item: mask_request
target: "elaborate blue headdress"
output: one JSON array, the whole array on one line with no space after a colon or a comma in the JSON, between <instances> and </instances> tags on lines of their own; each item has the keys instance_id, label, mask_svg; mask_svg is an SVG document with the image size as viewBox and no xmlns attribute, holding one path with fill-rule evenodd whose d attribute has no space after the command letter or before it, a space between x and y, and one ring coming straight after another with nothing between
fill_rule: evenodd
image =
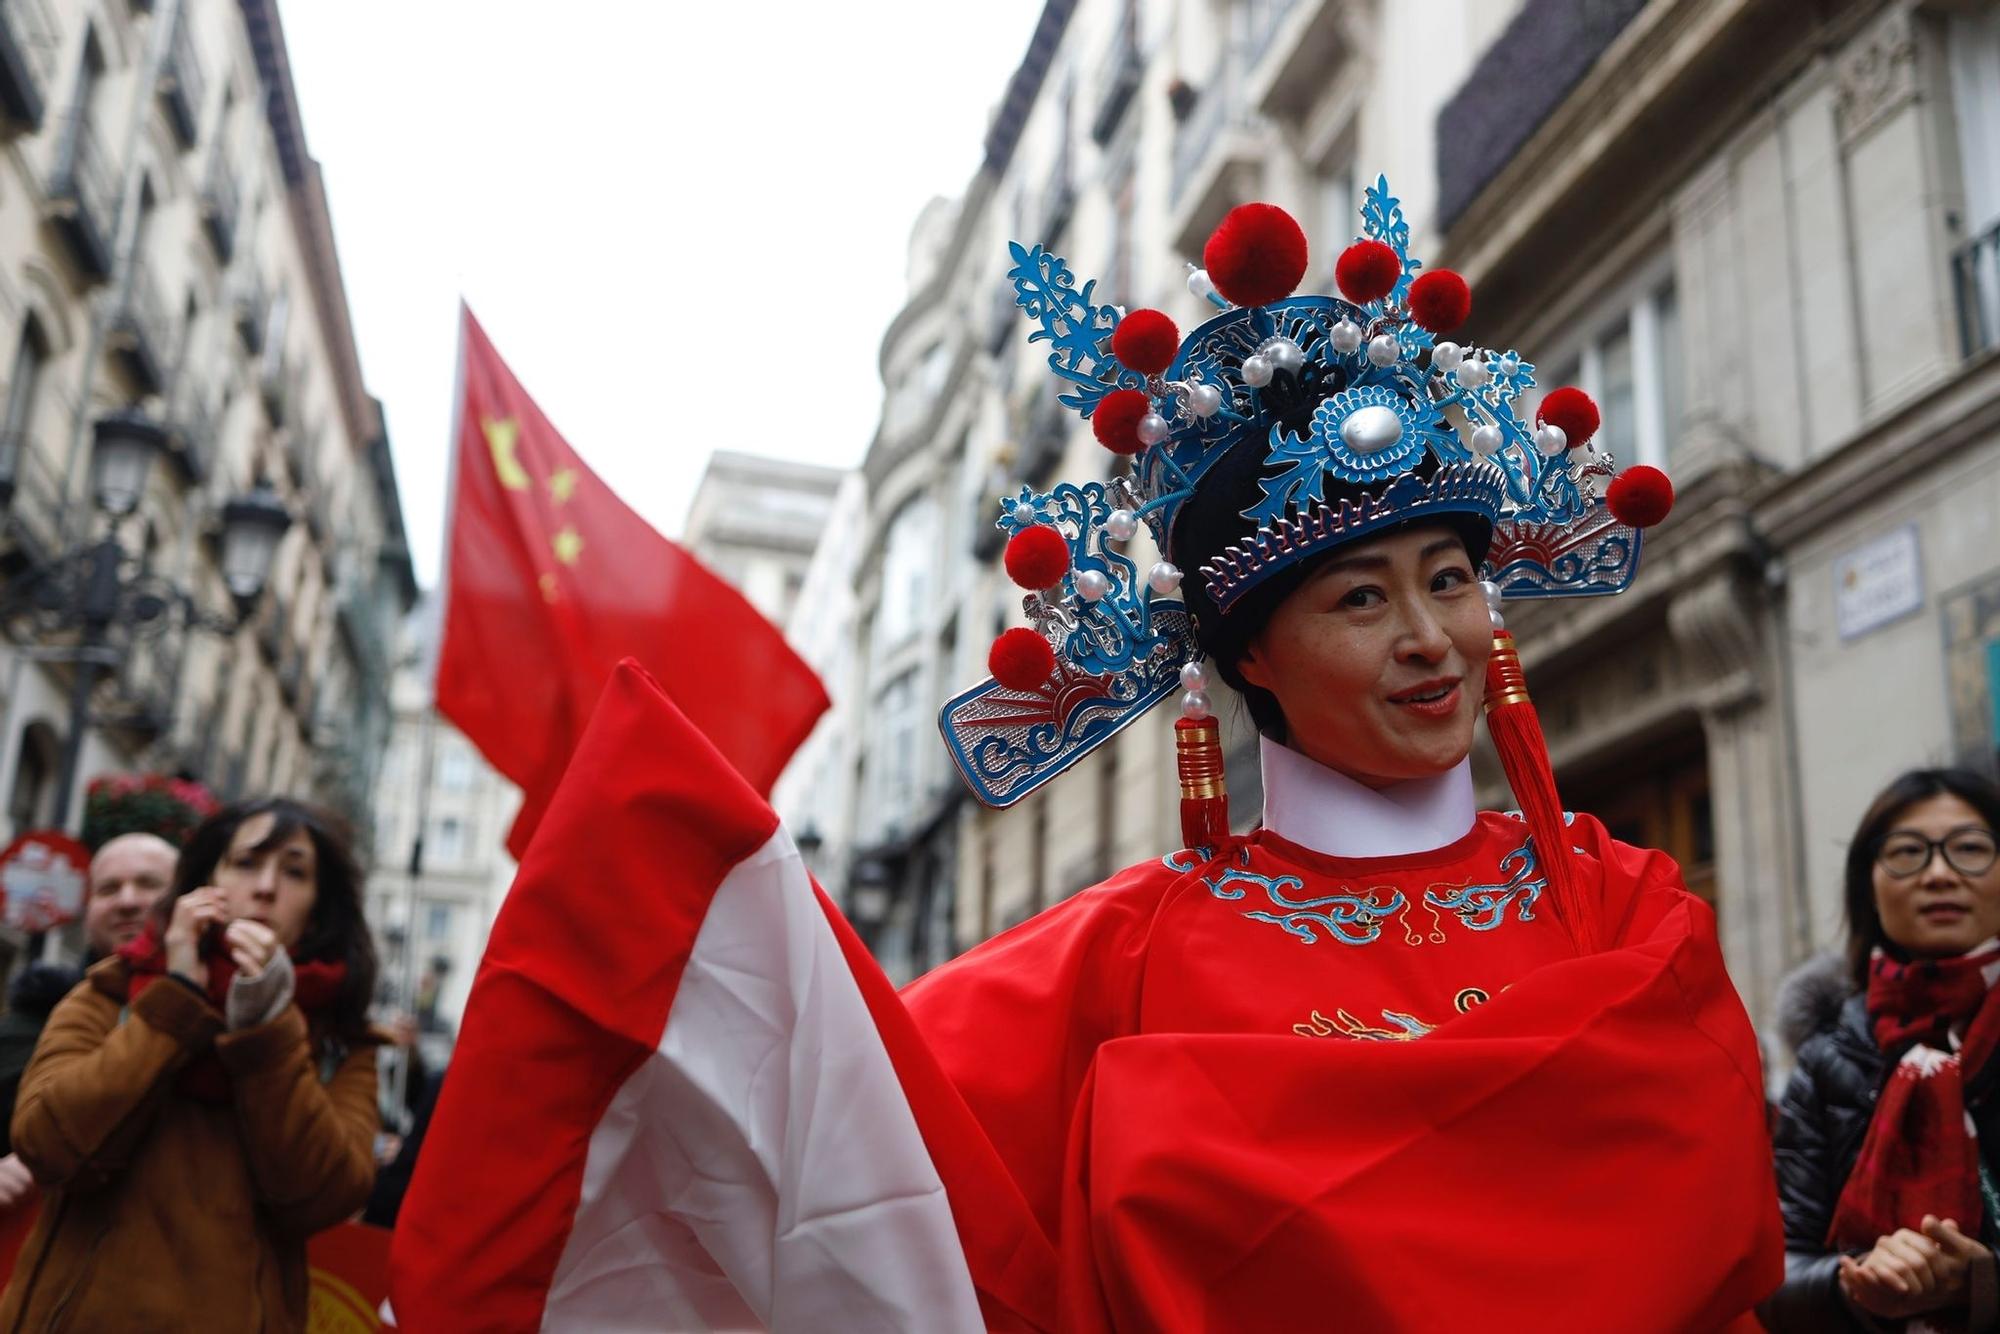
<instances>
[{"instance_id":1,"label":"elaborate blue headdress","mask_svg":"<svg viewBox=\"0 0 2000 1334\"><path fill-rule=\"evenodd\" d=\"M1029 627L1004 632L989 659L995 676L946 703L939 725L972 791L988 806L1010 806L1179 688L1184 717L1205 718L1209 707L1193 619L1179 593L1184 573L1163 558L1142 576L1122 548L1144 522L1162 553L1172 553L1176 522L1220 461L1240 448L1262 451L1261 469L1240 536L1204 556L1193 577L1216 617L1269 577L1329 548L1418 518L1466 516L1491 528L1484 577L1508 598L1618 593L1633 579L1641 543L1638 528L1661 518L1672 495L1655 469L1630 469L1616 480L1608 455L1586 448L1599 414L1578 389L1549 393L1530 424L1515 406L1534 386L1534 367L1517 354L1436 341L1470 315L1470 294L1455 273L1423 270L1408 252L1409 228L1383 177L1366 191L1362 237L1344 252L1335 274L1344 296L1291 295L1306 268L1306 240L1289 215L1262 203L1236 208L1210 240L1188 286L1223 310L1182 340L1166 315L1096 304L1060 257L1012 243L1015 294L1065 391L1059 401L1091 421L1099 441L1134 458L1131 475L1001 498L998 525L1009 534L1006 568L1025 588Z\"/></svg>"}]
</instances>

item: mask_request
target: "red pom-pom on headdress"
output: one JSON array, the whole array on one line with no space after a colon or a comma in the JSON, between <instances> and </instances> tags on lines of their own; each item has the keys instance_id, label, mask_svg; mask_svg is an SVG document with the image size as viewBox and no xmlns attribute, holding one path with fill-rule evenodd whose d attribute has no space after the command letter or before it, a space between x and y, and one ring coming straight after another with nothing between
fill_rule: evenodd
<instances>
[{"instance_id":1,"label":"red pom-pom on headdress","mask_svg":"<svg viewBox=\"0 0 2000 1334\"><path fill-rule=\"evenodd\" d=\"M1564 386L1552 390L1546 395L1537 411L1537 423L1556 426L1563 431L1570 448L1579 448L1597 432L1601 422L1599 409L1587 393L1576 387Z\"/></svg>"},{"instance_id":2,"label":"red pom-pom on headdress","mask_svg":"<svg viewBox=\"0 0 2000 1334\"><path fill-rule=\"evenodd\" d=\"M1118 323L1111 337L1112 352L1122 365L1143 375L1163 374L1171 364L1178 350L1180 338L1175 322L1163 312L1153 309L1141 309L1130 312Z\"/></svg>"},{"instance_id":3,"label":"red pom-pom on headdress","mask_svg":"<svg viewBox=\"0 0 2000 1334\"><path fill-rule=\"evenodd\" d=\"M1359 240L1342 252L1336 264L1335 277L1342 294L1353 304L1367 305L1387 296L1394 288L1401 273L1401 262L1393 248L1379 240Z\"/></svg>"},{"instance_id":4,"label":"red pom-pom on headdress","mask_svg":"<svg viewBox=\"0 0 2000 1334\"><path fill-rule=\"evenodd\" d=\"M1420 274L1412 283L1408 293L1408 304L1412 320L1432 333L1445 333L1463 324L1471 313L1472 296L1469 287L1460 275L1448 269L1439 269Z\"/></svg>"},{"instance_id":5,"label":"red pom-pom on headdress","mask_svg":"<svg viewBox=\"0 0 2000 1334\"><path fill-rule=\"evenodd\" d=\"M1150 400L1143 391L1136 389L1120 389L1107 394L1099 403L1091 418L1093 433L1100 444L1118 454L1135 454L1145 446L1138 436L1138 424L1151 410Z\"/></svg>"},{"instance_id":6,"label":"red pom-pom on headdress","mask_svg":"<svg viewBox=\"0 0 2000 1334\"><path fill-rule=\"evenodd\" d=\"M1618 521L1636 528L1646 528L1656 525L1667 517L1674 503L1674 492L1671 482L1661 470L1647 465L1633 465L1614 478L1606 492L1607 507Z\"/></svg>"},{"instance_id":7,"label":"red pom-pom on headdress","mask_svg":"<svg viewBox=\"0 0 2000 1334\"><path fill-rule=\"evenodd\" d=\"M1046 524L1038 524L1021 529L1007 543L1002 561L1009 577L1018 585L1031 591L1049 588L1060 581L1069 568L1070 552L1068 544L1056 529Z\"/></svg>"},{"instance_id":8,"label":"red pom-pom on headdress","mask_svg":"<svg viewBox=\"0 0 2000 1334\"><path fill-rule=\"evenodd\" d=\"M1297 223L1285 210L1266 203L1248 203L1232 208L1208 239L1203 252L1203 263L1218 293L1237 306L1264 306L1292 294L1304 276L1308 261L1307 238Z\"/></svg>"},{"instance_id":9,"label":"red pom-pom on headdress","mask_svg":"<svg viewBox=\"0 0 2000 1334\"><path fill-rule=\"evenodd\" d=\"M995 639L989 654L988 665L992 677L1005 688L1021 692L1037 692L1055 672L1056 662L1053 648L1040 633L1025 627L1015 627L1005 631Z\"/></svg>"}]
</instances>

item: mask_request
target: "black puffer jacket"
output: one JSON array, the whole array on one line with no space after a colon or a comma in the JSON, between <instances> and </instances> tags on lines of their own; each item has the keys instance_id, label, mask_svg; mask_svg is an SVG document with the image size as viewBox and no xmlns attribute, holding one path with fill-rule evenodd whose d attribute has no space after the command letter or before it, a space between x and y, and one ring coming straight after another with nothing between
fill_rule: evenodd
<instances>
[{"instance_id":1,"label":"black puffer jacket","mask_svg":"<svg viewBox=\"0 0 2000 1334\"><path fill-rule=\"evenodd\" d=\"M1775 1141L1777 1174L1787 1241L1786 1282L1758 1309L1768 1329L1780 1334L1869 1329L1847 1306L1838 1288L1838 1254L1825 1241L1837 1202L1858 1157L1888 1066L1874 1038L1863 995L1853 993L1841 961L1822 955L1786 979L1778 1004L1785 1037L1796 1050L1796 1066L1785 1089ZM1967 1099L1989 1175L2000 1176L2000 1098L1990 1096L2000 1078L2000 1060L1990 1063L1967 1088ZM1995 1240L1988 1220L1986 1242Z\"/></svg>"}]
</instances>

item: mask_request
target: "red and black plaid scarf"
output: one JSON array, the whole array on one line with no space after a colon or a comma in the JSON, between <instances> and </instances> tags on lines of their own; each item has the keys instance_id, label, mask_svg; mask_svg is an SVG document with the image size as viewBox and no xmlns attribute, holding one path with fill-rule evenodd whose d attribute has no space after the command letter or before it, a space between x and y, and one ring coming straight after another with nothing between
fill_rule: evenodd
<instances>
[{"instance_id":1,"label":"red and black plaid scarf","mask_svg":"<svg viewBox=\"0 0 2000 1334\"><path fill-rule=\"evenodd\" d=\"M305 1015L315 1034L324 1027L346 976L346 963L337 960L304 962L294 959L294 1001ZM149 922L143 934L117 950L129 971L127 1005L136 1000L145 988L167 977L164 943L157 924ZM231 1096L228 1074L212 1047L193 1058L177 1078L176 1087L182 1092L204 1101L225 1102ZM226 1011L226 997L237 970L233 958L222 950L208 960L207 1000L219 1011Z\"/></svg>"},{"instance_id":2,"label":"red and black plaid scarf","mask_svg":"<svg viewBox=\"0 0 2000 1334\"><path fill-rule=\"evenodd\" d=\"M2000 942L1990 942L1964 955L1946 959L1897 961L1878 948L1871 958L1867 1003L1878 1044L1895 1065L1881 1093L1854 1168L1840 1196L1828 1234L1828 1244L1845 1249L1866 1248L1900 1228L1916 1228L1925 1214L1952 1219L1968 1233L1977 1236L1983 1212L1979 1180L1979 1150L1964 1100L1965 1083L1982 1068L2000 1043L2000 993L1991 983L2000 972ZM1963 1038L1954 1051L1950 1032L1962 1025Z\"/></svg>"}]
</instances>

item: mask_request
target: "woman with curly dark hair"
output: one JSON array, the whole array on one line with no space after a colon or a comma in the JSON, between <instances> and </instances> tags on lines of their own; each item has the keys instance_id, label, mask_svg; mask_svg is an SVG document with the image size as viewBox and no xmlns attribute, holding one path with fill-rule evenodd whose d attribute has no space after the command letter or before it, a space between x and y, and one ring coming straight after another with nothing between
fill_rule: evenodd
<instances>
[{"instance_id":1,"label":"woman with curly dark hair","mask_svg":"<svg viewBox=\"0 0 2000 1334\"><path fill-rule=\"evenodd\" d=\"M1843 978L1827 977L1797 1047L1797 1063L1784 1097L1775 1147L1788 1252L1786 1282L1761 1311L1773 1330L1873 1329L1921 1318L1974 1330L2000 1330L2000 1292L1996 1292L1994 1182L2000 1179L2000 1101L1991 1096L2000 1068L1992 1056L2000 1040L2000 936L2000 786L1974 772L1949 768L1913 770L1891 782L1864 813L1847 852L1844 895L1849 941Z\"/></svg>"},{"instance_id":2,"label":"woman with curly dark hair","mask_svg":"<svg viewBox=\"0 0 2000 1334\"><path fill-rule=\"evenodd\" d=\"M13 1124L14 1147L49 1196L0 1304L0 1328L179 1328L198 1313L205 1328L303 1331L307 1314L306 1239L360 1209L372 1183L377 1128L375 1046L366 1016L377 966L362 912L362 880L345 826L330 814L285 797L234 803L205 820L188 839L174 883L144 935L96 966L54 1012L24 1078Z\"/></svg>"}]
</instances>

